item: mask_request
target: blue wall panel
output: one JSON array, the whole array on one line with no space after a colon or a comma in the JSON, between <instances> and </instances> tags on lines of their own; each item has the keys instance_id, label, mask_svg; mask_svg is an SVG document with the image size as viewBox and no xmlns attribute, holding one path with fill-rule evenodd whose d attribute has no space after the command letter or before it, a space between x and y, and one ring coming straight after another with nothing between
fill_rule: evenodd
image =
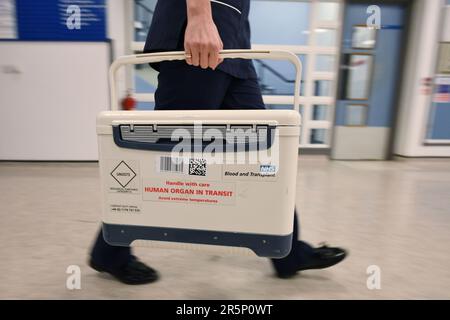
<instances>
[{"instance_id":1,"label":"blue wall panel","mask_svg":"<svg viewBox=\"0 0 450 320\"><path fill-rule=\"evenodd\" d=\"M442 139L446 140L450 139L450 103L434 103L433 108L434 108L433 123L428 134L428 139Z\"/></svg>"},{"instance_id":2,"label":"blue wall panel","mask_svg":"<svg viewBox=\"0 0 450 320\"><path fill-rule=\"evenodd\" d=\"M105 0L75 0L71 1L59 0L48 0L44 1L28 0L16 0L16 9L18 29L18 36L19 40L44 40L56 41L60 40L77 41L103 41L107 39L106 24L106 5ZM68 29L66 22L70 14L66 13L69 5L78 5L81 11L81 22L80 29Z\"/></svg>"},{"instance_id":3,"label":"blue wall panel","mask_svg":"<svg viewBox=\"0 0 450 320\"><path fill-rule=\"evenodd\" d=\"M435 84L433 96L433 101L431 104L430 121L428 125L428 129L427 136L428 139L437 139L450 140L450 104L449 100L450 94L450 77L439 76L436 80L437 83Z\"/></svg>"}]
</instances>

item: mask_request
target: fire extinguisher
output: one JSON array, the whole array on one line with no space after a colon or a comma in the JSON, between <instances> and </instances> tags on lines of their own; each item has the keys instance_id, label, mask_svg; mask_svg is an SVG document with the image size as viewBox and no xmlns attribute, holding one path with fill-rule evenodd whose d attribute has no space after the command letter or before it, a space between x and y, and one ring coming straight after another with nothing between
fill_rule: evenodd
<instances>
[{"instance_id":1,"label":"fire extinguisher","mask_svg":"<svg viewBox=\"0 0 450 320\"><path fill-rule=\"evenodd\" d=\"M121 102L122 109L125 110L135 110L136 106L136 101L132 96L131 91L128 91L126 97L123 98Z\"/></svg>"}]
</instances>

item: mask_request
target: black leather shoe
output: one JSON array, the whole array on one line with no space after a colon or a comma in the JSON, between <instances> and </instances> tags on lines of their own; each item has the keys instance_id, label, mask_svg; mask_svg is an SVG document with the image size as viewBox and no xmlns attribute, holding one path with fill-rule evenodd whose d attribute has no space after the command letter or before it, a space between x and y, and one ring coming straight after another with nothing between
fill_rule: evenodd
<instances>
[{"instance_id":1,"label":"black leather shoe","mask_svg":"<svg viewBox=\"0 0 450 320\"><path fill-rule=\"evenodd\" d=\"M95 270L99 272L105 272L110 274L123 283L133 285L146 284L154 282L159 278L157 271L148 266L136 259L133 259L121 268L114 270L110 270L97 264L91 259L89 265Z\"/></svg>"},{"instance_id":2,"label":"black leather shoe","mask_svg":"<svg viewBox=\"0 0 450 320\"><path fill-rule=\"evenodd\" d=\"M310 260L304 263L299 266L298 271L313 269L322 269L330 267L344 260L347 255L347 250L337 247L330 247L325 244L320 247L314 249L313 254Z\"/></svg>"},{"instance_id":3,"label":"black leather shoe","mask_svg":"<svg viewBox=\"0 0 450 320\"><path fill-rule=\"evenodd\" d=\"M290 278L296 275L298 271L301 271L315 269L322 269L330 267L337 264L343 260L344 260L347 255L347 250L337 247L330 247L324 243L323 245L317 248L312 248L311 252L306 255L304 254L299 255L299 261L295 264L295 269L290 268L282 268L275 266L276 271L278 278Z\"/></svg>"}]
</instances>

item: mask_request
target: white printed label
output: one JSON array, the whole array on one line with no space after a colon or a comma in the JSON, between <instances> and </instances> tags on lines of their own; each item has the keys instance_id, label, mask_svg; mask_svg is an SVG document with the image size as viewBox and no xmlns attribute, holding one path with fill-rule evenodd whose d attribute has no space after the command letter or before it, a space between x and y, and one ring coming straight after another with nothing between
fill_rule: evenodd
<instances>
[{"instance_id":1,"label":"white printed label","mask_svg":"<svg viewBox=\"0 0 450 320\"><path fill-rule=\"evenodd\" d=\"M135 194L140 193L139 168L139 162L134 160L108 160L108 168L106 173L107 177L107 182L108 192L117 193L128 193Z\"/></svg>"},{"instance_id":2,"label":"white printed label","mask_svg":"<svg viewBox=\"0 0 450 320\"><path fill-rule=\"evenodd\" d=\"M208 163L208 160L200 156L192 155L187 157L159 156L155 158L155 172L160 176L164 176L171 177L175 179L194 179L209 180L213 181L218 180L222 180L222 164Z\"/></svg>"},{"instance_id":3,"label":"white printed label","mask_svg":"<svg viewBox=\"0 0 450 320\"><path fill-rule=\"evenodd\" d=\"M156 158L156 164L157 172L164 173L179 173L181 174L186 173L186 167L187 159L182 158L178 157L165 156L161 156Z\"/></svg>"},{"instance_id":4,"label":"white printed label","mask_svg":"<svg viewBox=\"0 0 450 320\"><path fill-rule=\"evenodd\" d=\"M151 201L174 202L192 203L197 204L201 203L205 204L224 205L234 205L236 201L236 190L235 183L226 183L222 182L201 180L197 181L192 181L181 179L144 179L143 184L143 200Z\"/></svg>"},{"instance_id":5,"label":"white printed label","mask_svg":"<svg viewBox=\"0 0 450 320\"><path fill-rule=\"evenodd\" d=\"M278 172L278 168L276 165L266 164L260 164L256 165L225 165L223 169L223 181L255 181L272 182L277 180Z\"/></svg>"},{"instance_id":6,"label":"white printed label","mask_svg":"<svg viewBox=\"0 0 450 320\"><path fill-rule=\"evenodd\" d=\"M111 204L110 207L110 212L113 213L135 214L139 214L141 213L141 209L136 205L129 205L115 204Z\"/></svg>"}]
</instances>

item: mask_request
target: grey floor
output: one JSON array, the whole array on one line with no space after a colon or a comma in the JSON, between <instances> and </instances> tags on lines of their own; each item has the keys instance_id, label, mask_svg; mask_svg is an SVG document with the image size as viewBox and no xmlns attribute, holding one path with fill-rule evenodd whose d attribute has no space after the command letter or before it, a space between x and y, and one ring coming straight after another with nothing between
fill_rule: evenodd
<instances>
[{"instance_id":1,"label":"grey floor","mask_svg":"<svg viewBox=\"0 0 450 320\"><path fill-rule=\"evenodd\" d=\"M269 260L255 257L231 256L217 256L198 252L140 248L135 251L139 257L160 271L162 278L156 283L139 287L122 285L105 275L99 275L86 265L88 249L99 226L99 179L97 163L0 163L0 213L1 221L0 244L0 298L44 298L81 299L85 298L162 299L266 299L347 299L450 298L450 160L403 160L392 162L333 162L318 156L303 157L299 163L297 202L301 213L302 237L315 244L323 241L349 248L350 257L339 265L326 270L308 271L291 280L275 279ZM70 265L79 265L82 273L80 290L67 290L66 285L66 268ZM369 265L379 266L381 273L381 290L369 290L366 283L368 275L366 271Z\"/></svg>"}]
</instances>

